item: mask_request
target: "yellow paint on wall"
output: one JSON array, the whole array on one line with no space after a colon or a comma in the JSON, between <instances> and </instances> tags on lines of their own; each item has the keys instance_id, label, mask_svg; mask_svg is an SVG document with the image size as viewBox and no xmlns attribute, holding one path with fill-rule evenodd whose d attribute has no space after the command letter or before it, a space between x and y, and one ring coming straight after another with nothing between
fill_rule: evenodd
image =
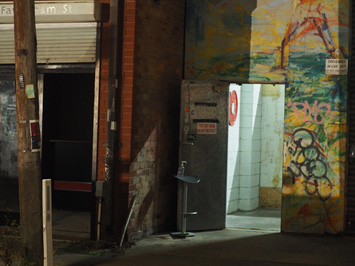
<instances>
[{"instance_id":1,"label":"yellow paint on wall","mask_svg":"<svg viewBox=\"0 0 355 266\"><path fill-rule=\"evenodd\" d=\"M266 84L262 86L262 95L265 97L279 97L280 95L280 87L279 85L275 85L275 86L271 84Z\"/></svg>"},{"instance_id":2,"label":"yellow paint on wall","mask_svg":"<svg viewBox=\"0 0 355 266\"><path fill-rule=\"evenodd\" d=\"M280 184L281 178L277 175L275 175L272 181L273 186L274 188L278 187L279 182Z\"/></svg>"}]
</instances>

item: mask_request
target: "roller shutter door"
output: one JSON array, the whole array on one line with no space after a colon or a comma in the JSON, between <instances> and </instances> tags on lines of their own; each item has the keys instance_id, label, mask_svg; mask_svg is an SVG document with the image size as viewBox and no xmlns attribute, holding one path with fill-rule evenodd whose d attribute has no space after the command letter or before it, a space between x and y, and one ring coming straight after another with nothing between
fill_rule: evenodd
<instances>
[{"instance_id":1,"label":"roller shutter door","mask_svg":"<svg viewBox=\"0 0 355 266\"><path fill-rule=\"evenodd\" d=\"M97 23L54 23L50 24L37 24L36 28L37 38L37 63L86 63L95 62L96 58L96 47ZM15 64L14 49L14 39L13 24L4 24L0 26L0 64Z\"/></svg>"},{"instance_id":2,"label":"roller shutter door","mask_svg":"<svg viewBox=\"0 0 355 266\"><path fill-rule=\"evenodd\" d=\"M97 32L98 22L101 18L101 7L98 1L92 0L77 0L73 1L69 0L67 1L36 1L36 23L37 45L37 63L43 63L47 64L56 63L91 63L96 61L96 52ZM14 31L13 18L14 14L12 2L0 2L0 64L15 64Z\"/></svg>"}]
</instances>

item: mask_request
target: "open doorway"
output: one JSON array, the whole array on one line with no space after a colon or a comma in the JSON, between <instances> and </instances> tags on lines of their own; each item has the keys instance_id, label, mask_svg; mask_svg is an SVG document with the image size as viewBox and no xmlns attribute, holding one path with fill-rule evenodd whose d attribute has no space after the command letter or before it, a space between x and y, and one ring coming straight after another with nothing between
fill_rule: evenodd
<instances>
[{"instance_id":1,"label":"open doorway","mask_svg":"<svg viewBox=\"0 0 355 266\"><path fill-rule=\"evenodd\" d=\"M82 73L52 73L43 75L43 109L42 132L42 176L46 179L52 179L53 189L53 227L54 233L63 233L68 232L80 234L89 239L90 234L91 212L93 200L92 189L92 157L93 135L94 92L95 78L94 74Z\"/></svg>"},{"instance_id":2,"label":"open doorway","mask_svg":"<svg viewBox=\"0 0 355 266\"><path fill-rule=\"evenodd\" d=\"M231 215L244 215L254 216L253 221L260 221L262 217L278 220L275 231L280 231L281 219L281 197L283 154L284 116L285 87L282 83L277 85L263 84L245 84L241 85L221 83L217 85L207 81L197 81L183 80L181 94L180 131L180 160L184 175L199 177L200 183L189 186L185 202L187 201L187 211L197 213L189 218L186 225L188 231L198 231L222 229L228 227L247 229L254 228L265 230L265 228L251 224L250 220L247 221L248 228L240 224L231 225L228 221ZM178 206L178 214L181 214L183 203L180 199ZM247 218L240 218L236 221L241 221ZM258 211L262 208L262 213L253 211Z\"/></svg>"},{"instance_id":3,"label":"open doorway","mask_svg":"<svg viewBox=\"0 0 355 266\"><path fill-rule=\"evenodd\" d=\"M233 83L230 87L230 95L236 94L237 110L234 106L229 116L235 117L235 123L229 125L228 134L228 157L227 180L227 207L226 228L274 231L280 231L281 225L281 200L282 178L283 150L284 116L284 85L250 84L237 85ZM238 113L233 114L234 110Z\"/></svg>"}]
</instances>

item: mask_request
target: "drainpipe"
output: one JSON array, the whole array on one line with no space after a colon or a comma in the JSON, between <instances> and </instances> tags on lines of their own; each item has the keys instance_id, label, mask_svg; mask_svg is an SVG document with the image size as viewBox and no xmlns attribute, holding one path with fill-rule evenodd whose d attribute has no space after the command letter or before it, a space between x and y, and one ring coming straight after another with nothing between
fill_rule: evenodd
<instances>
[{"instance_id":1,"label":"drainpipe","mask_svg":"<svg viewBox=\"0 0 355 266\"><path fill-rule=\"evenodd\" d=\"M106 131L107 131L105 147L105 186L102 210L102 217L98 217L102 225L111 226L113 221L113 198L114 180L114 169L116 141L117 135L117 98L120 83L118 79L121 65L119 59L119 49L120 45L118 42L119 32L119 28L123 11L123 7L122 4L125 0L111 0L110 3L109 50L108 88L107 109L107 122Z\"/></svg>"}]
</instances>

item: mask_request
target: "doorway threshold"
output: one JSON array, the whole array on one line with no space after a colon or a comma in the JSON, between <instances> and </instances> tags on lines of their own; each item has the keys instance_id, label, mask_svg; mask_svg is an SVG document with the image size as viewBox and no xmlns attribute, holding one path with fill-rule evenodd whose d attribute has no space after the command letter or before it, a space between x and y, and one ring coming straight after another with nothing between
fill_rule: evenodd
<instances>
[{"instance_id":1,"label":"doorway threshold","mask_svg":"<svg viewBox=\"0 0 355 266\"><path fill-rule=\"evenodd\" d=\"M66 210L61 210L53 209L53 226L52 224L53 231L53 239L78 240L90 240L90 226L91 212L82 212Z\"/></svg>"},{"instance_id":2,"label":"doorway threshold","mask_svg":"<svg viewBox=\"0 0 355 266\"><path fill-rule=\"evenodd\" d=\"M260 208L250 211L239 211L226 215L226 228L230 230L256 231L275 232L281 232L281 209L267 208Z\"/></svg>"}]
</instances>

